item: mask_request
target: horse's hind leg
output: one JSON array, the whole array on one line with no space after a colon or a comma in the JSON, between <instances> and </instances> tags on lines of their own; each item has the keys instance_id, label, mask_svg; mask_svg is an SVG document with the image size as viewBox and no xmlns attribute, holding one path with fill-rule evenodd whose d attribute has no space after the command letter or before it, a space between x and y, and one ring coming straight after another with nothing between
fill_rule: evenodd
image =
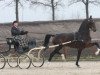
<instances>
[{"instance_id":1,"label":"horse's hind leg","mask_svg":"<svg viewBox=\"0 0 100 75\"><path fill-rule=\"evenodd\" d=\"M100 45L96 42L95 41L94 45L98 46L96 47L100 49Z\"/></svg>"},{"instance_id":2,"label":"horse's hind leg","mask_svg":"<svg viewBox=\"0 0 100 75\"><path fill-rule=\"evenodd\" d=\"M99 55L100 51L100 45L96 42L97 43L93 43L97 46L97 52L96 50L95 55Z\"/></svg>"},{"instance_id":3,"label":"horse's hind leg","mask_svg":"<svg viewBox=\"0 0 100 75\"><path fill-rule=\"evenodd\" d=\"M62 55L61 53L62 59L62 60L66 60L67 56L66 57L67 53L66 55L67 51L66 53L66 47L64 45L63 49L64 53Z\"/></svg>"},{"instance_id":4,"label":"horse's hind leg","mask_svg":"<svg viewBox=\"0 0 100 75\"><path fill-rule=\"evenodd\" d=\"M54 51L51 53L49 58L48 61L51 61L54 55L56 54L60 54L62 53L58 53L60 52L58 51L62 49L62 45L61 45L57 47L56 47Z\"/></svg>"}]
</instances>

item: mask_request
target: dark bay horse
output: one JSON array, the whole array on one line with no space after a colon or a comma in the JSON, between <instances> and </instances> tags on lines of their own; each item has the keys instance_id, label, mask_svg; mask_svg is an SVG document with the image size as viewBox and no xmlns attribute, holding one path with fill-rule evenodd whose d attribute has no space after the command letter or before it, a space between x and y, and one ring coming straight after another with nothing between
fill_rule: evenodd
<instances>
[{"instance_id":1,"label":"dark bay horse","mask_svg":"<svg viewBox=\"0 0 100 75\"><path fill-rule=\"evenodd\" d=\"M71 33L63 33L54 35L50 34L47 34L45 37L44 43L43 46L45 46L47 49L49 41L52 36L53 38L52 42L54 45L59 44L59 46L55 48L55 50L51 53L49 58L48 61L51 61L52 57L56 54L61 54L59 51L65 46L71 47L72 48L76 48L78 51L76 63L77 67L79 67L78 61L79 61L81 54L82 50L85 48L86 48L96 45L98 49L99 48L100 50L100 47L98 43L96 42L92 42L91 40L90 33L91 29L93 32L96 32L96 28L93 18L92 20L92 16L91 15L89 19L85 19L82 23L78 31L79 32ZM61 45L61 43L67 42L71 41L71 43L65 45Z\"/></svg>"}]
</instances>

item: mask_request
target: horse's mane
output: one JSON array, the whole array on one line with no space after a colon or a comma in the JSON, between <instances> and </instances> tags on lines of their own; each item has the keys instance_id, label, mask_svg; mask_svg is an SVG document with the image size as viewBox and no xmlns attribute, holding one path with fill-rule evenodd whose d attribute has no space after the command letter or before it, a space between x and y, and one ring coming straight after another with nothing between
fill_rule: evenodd
<instances>
[{"instance_id":1,"label":"horse's mane","mask_svg":"<svg viewBox=\"0 0 100 75\"><path fill-rule=\"evenodd\" d=\"M89 30L87 25L88 21L88 19L85 19L82 23L78 31L78 32L82 33L81 32Z\"/></svg>"}]
</instances>

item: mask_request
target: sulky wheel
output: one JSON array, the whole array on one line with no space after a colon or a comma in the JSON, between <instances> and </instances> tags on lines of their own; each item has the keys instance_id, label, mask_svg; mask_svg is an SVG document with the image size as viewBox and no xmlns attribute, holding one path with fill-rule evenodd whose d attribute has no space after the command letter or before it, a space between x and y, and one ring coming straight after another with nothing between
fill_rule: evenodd
<instances>
[{"instance_id":1,"label":"sulky wheel","mask_svg":"<svg viewBox=\"0 0 100 75\"><path fill-rule=\"evenodd\" d=\"M12 68L18 67L18 62L17 64L18 56L19 55L14 55L16 56L9 56L7 60L8 65Z\"/></svg>"},{"instance_id":2,"label":"sulky wheel","mask_svg":"<svg viewBox=\"0 0 100 75\"><path fill-rule=\"evenodd\" d=\"M0 55L0 69L3 69L5 66L6 65L6 61L3 55L1 53Z\"/></svg>"},{"instance_id":3,"label":"sulky wheel","mask_svg":"<svg viewBox=\"0 0 100 75\"><path fill-rule=\"evenodd\" d=\"M11 46L6 43L0 43L0 53L3 54L8 55L6 54L10 51L11 47Z\"/></svg>"},{"instance_id":4,"label":"sulky wheel","mask_svg":"<svg viewBox=\"0 0 100 75\"><path fill-rule=\"evenodd\" d=\"M39 50L34 50L30 52L30 56L32 60L32 65L35 67L42 67L44 63L44 56L43 51L44 53L43 49Z\"/></svg>"},{"instance_id":5,"label":"sulky wheel","mask_svg":"<svg viewBox=\"0 0 100 75\"><path fill-rule=\"evenodd\" d=\"M28 69L31 65L31 60L29 56L25 54L23 54L19 56L17 62L20 69Z\"/></svg>"}]
</instances>

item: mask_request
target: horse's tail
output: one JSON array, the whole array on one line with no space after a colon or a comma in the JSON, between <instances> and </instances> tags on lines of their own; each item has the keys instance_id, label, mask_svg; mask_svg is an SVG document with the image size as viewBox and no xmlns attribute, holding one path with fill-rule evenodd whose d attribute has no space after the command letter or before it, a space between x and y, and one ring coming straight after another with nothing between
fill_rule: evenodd
<instances>
[{"instance_id":1,"label":"horse's tail","mask_svg":"<svg viewBox=\"0 0 100 75\"><path fill-rule=\"evenodd\" d=\"M48 47L49 42L50 38L54 36L55 35L50 34L46 34L44 41L43 46Z\"/></svg>"}]
</instances>

